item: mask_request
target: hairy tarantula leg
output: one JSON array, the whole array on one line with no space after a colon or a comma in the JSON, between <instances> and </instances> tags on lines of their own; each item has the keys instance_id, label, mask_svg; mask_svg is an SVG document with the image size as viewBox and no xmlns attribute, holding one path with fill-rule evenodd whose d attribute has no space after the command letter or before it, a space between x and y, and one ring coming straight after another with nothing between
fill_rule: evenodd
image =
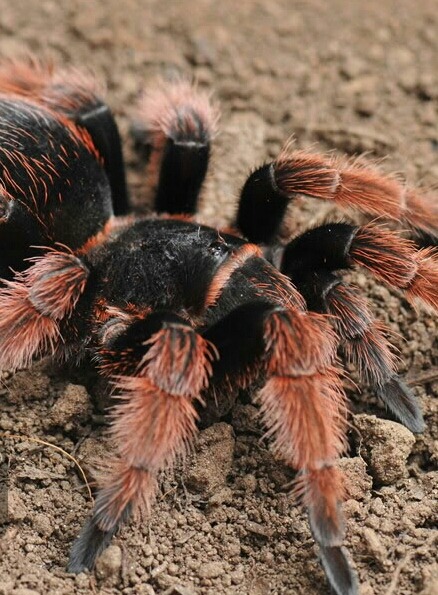
<instances>
[{"instance_id":1,"label":"hairy tarantula leg","mask_svg":"<svg viewBox=\"0 0 438 595\"><path fill-rule=\"evenodd\" d=\"M346 418L345 396L337 373L327 360L334 342L323 322L314 315L308 314L305 321L301 318L302 328L295 330L296 316L291 317L289 312L279 311L265 319L265 336L268 360L267 371L269 379L258 395L262 415L269 430L268 434L273 437L275 452L300 471L297 481L296 492L307 506L311 529L315 539L320 546L320 553L324 569L332 587L338 595L356 595L358 591L357 579L347 560L342 546L345 530L341 506L344 494L342 473L334 466L337 458L346 448L345 430Z\"/></svg>"},{"instance_id":2,"label":"hairy tarantula leg","mask_svg":"<svg viewBox=\"0 0 438 595\"><path fill-rule=\"evenodd\" d=\"M237 226L251 242L268 244L274 241L285 213L288 203L298 195L302 195L333 202L344 208L353 207L364 213L375 216L382 216L407 224L415 231L427 238L438 241L438 209L435 201L392 178L356 164L341 161L337 158L328 158L298 151L292 152L284 150L274 162L263 165L251 174L242 188L237 218Z\"/></svg>"},{"instance_id":3,"label":"hairy tarantula leg","mask_svg":"<svg viewBox=\"0 0 438 595\"><path fill-rule=\"evenodd\" d=\"M281 270L286 271L294 283L300 281L300 276L307 271L346 269L358 265L366 268L377 277L393 287L403 290L408 300L412 302L418 299L438 310L438 253L432 248L418 249L412 241L403 238L397 233L371 224L364 226L356 226L340 223L334 223L321 226L308 231L291 241L285 248L282 261Z\"/></svg>"},{"instance_id":4,"label":"hairy tarantula leg","mask_svg":"<svg viewBox=\"0 0 438 595\"><path fill-rule=\"evenodd\" d=\"M111 187L113 209L116 216L126 215L130 209L129 200L124 163L121 140L117 124L111 111L106 104L99 100L95 107L89 106L76 114L75 121L77 125L83 127L88 131L99 154L103 160L103 165Z\"/></svg>"},{"instance_id":5,"label":"hairy tarantula leg","mask_svg":"<svg viewBox=\"0 0 438 595\"><path fill-rule=\"evenodd\" d=\"M357 579L346 558L342 544L344 536L344 523L340 506L344 493L341 473L335 466L335 461L345 449L346 404L339 377L333 366L336 339L325 318L294 307L288 309L268 303L256 302L241 306L204 331L203 336L214 344L219 353L219 359L213 363L213 376L216 380L228 375L232 377L253 367L266 368L267 382L255 399L261 404L261 412L276 452L286 463L299 470L296 492L301 496L308 510L312 533L320 546L323 565L330 583L338 595L357 595Z\"/></svg>"},{"instance_id":6,"label":"hairy tarantula leg","mask_svg":"<svg viewBox=\"0 0 438 595\"><path fill-rule=\"evenodd\" d=\"M211 362L215 355L214 349L182 319L175 315L163 312L132 323L125 331L100 349L101 370L114 379L118 403L111 412L112 424L110 433L116 448L116 454L106 467L99 480L99 490L91 519L86 524L73 546L70 557L69 570L76 573L94 566L95 560L125 520L140 507L149 509L157 489L156 477L159 471L172 465L176 458L187 451L196 432L196 401L202 401L201 393L207 387L212 370Z\"/></svg>"},{"instance_id":7,"label":"hairy tarantula leg","mask_svg":"<svg viewBox=\"0 0 438 595\"><path fill-rule=\"evenodd\" d=\"M296 284L300 292L305 298L309 309L318 312L332 314L335 331L340 339L347 360L353 362L364 382L374 388L377 394L401 422L413 432L417 433L424 431L424 420L415 396L396 374L396 358L391 350L391 346L385 336L386 328L384 324L375 320L368 307L367 302L359 293L357 289L344 283L333 273L319 271L309 273Z\"/></svg>"},{"instance_id":8,"label":"hairy tarantula leg","mask_svg":"<svg viewBox=\"0 0 438 595\"><path fill-rule=\"evenodd\" d=\"M211 149L211 141L215 135L218 116L218 109L211 104L208 95L200 92L192 85L185 81L177 81L160 87L144 94L139 106L136 121L133 127L133 133L137 140L151 147L147 175L154 192L155 210L160 213L179 214L192 214L196 212L199 195L207 172Z\"/></svg>"},{"instance_id":9,"label":"hairy tarantula leg","mask_svg":"<svg viewBox=\"0 0 438 595\"><path fill-rule=\"evenodd\" d=\"M35 263L24 272L16 274L14 281L4 281L5 286L0 289L0 310L2 314L0 318L0 369L15 369L28 366L34 357L53 354L62 340L59 330L59 323L70 316L85 287L89 273L84 264L72 254L53 251L44 256L32 259Z\"/></svg>"},{"instance_id":10,"label":"hairy tarantula leg","mask_svg":"<svg viewBox=\"0 0 438 595\"><path fill-rule=\"evenodd\" d=\"M63 114L77 125L87 130L91 137L94 145L103 161L103 165L111 187L115 215L122 215L128 212L128 195L120 135L113 115L109 107L101 98L103 90L94 77L73 68L58 70L50 63L31 59L27 61L12 61L3 63L0 67L0 91L28 98L49 108L55 112Z\"/></svg>"}]
</instances>

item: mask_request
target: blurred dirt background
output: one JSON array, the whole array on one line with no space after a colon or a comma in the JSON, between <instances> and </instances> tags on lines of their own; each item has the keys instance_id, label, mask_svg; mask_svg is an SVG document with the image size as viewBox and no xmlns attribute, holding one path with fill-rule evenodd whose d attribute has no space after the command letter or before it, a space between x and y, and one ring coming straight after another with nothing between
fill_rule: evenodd
<instances>
[{"instance_id":1,"label":"blurred dirt background","mask_svg":"<svg viewBox=\"0 0 438 595\"><path fill-rule=\"evenodd\" d=\"M298 147L319 151L337 151L351 155L366 153L386 171L401 171L411 184L438 184L438 2L434 0L303 1L295 0L250 1L90 0L0 0L0 56L15 57L29 51L54 57L58 63L91 68L108 83L108 101L115 110L125 141L133 203L144 203L144 179L127 134L138 92L160 75L185 74L196 78L200 86L213 90L223 109L212 172L204 198L203 214L208 221L228 221L240 187L250 167L276 154L292 133ZM45 440L77 457L87 473L93 460L105 455L102 421L82 383L43 363L30 370L2 376L0 422L3 464L9 467L9 522L0 535L0 595L84 594L89 593L139 595L288 594L325 595L328 591L304 514L288 496L287 484L294 475L270 454L254 407L247 402L237 404L225 420L202 431L192 459L163 480L161 494L151 517L126 526L91 574L68 575L65 571L68 549L93 505L76 466L64 453L25 438ZM365 274L355 272L354 279L372 299L373 309L398 335L395 341L401 353L400 367L420 399L428 428L418 437L391 421L374 395L347 382L353 410L350 457L341 462L351 482L345 509L348 520L347 544L361 580L361 595L438 594L437 534L437 437L438 354L436 317L414 312L400 295L372 282ZM321 205L302 200L291 209L291 229L294 233L328 214Z\"/></svg>"}]
</instances>

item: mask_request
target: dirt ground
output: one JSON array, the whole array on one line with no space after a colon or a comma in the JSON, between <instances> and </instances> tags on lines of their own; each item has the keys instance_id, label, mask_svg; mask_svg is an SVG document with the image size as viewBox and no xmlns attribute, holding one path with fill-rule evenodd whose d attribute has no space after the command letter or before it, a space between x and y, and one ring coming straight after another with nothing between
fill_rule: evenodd
<instances>
[{"instance_id":1,"label":"dirt ground","mask_svg":"<svg viewBox=\"0 0 438 595\"><path fill-rule=\"evenodd\" d=\"M108 83L108 100L115 110L125 140L133 204L143 204L144 180L127 134L137 94L157 76L183 73L196 77L202 87L213 90L222 105L221 129L202 210L207 221L230 221L237 193L250 167L277 153L284 141L293 133L298 147L352 154L367 153L369 158L382 160L381 169L401 172L412 184L438 184L438 0L367 0L313 0L223 1L83 0L0 0L0 56L15 57L29 51L54 57L58 63L91 67ZM286 485L294 475L271 455L255 410L249 402L238 403L227 418L202 432L192 459L163 479L161 493L151 518L129 524L117 537L92 574L69 575L65 571L68 549L93 505L75 464L60 448L77 458L87 473L93 460L105 455L102 420L81 382L45 364L2 377L0 421L3 466L9 470L9 523L0 536L0 595L84 594L89 593L137 595L326 594L328 590L304 514L289 497ZM351 484L345 509L348 520L347 544L360 578L362 595L438 594L437 526L438 458L437 410L438 380L437 316L414 312L400 294L378 285L361 272L352 276L372 301L373 309L397 334L395 342L401 353L400 367L421 401L427 425L426 433L416 437L391 420L373 394L348 382L352 410L351 453L342 463ZM294 233L328 214L321 205L302 200L291 209L291 229ZM33 440L49 441L57 450Z\"/></svg>"}]
</instances>

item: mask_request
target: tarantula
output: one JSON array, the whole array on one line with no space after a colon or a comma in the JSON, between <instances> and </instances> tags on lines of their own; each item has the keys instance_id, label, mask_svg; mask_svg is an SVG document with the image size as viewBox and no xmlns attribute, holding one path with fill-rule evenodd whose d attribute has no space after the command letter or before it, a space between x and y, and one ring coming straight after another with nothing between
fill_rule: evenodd
<instances>
[{"instance_id":1,"label":"tarantula","mask_svg":"<svg viewBox=\"0 0 438 595\"><path fill-rule=\"evenodd\" d=\"M343 479L335 461L346 448L347 406L335 352L341 345L347 360L355 364L363 381L371 385L394 415L412 431L422 432L423 418L413 395L396 374L395 359L381 323L374 319L360 291L342 280L341 271L359 265L393 287L402 289L409 300L419 299L438 310L438 257L432 248L418 249L414 243L381 226L332 223L313 228L281 247L278 239L286 208L296 195L311 196L399 222L430 239L438 235L438 210L426 197L392 179L356 164L285 149L276 160L257 168L244 183L232 229L219 230L197 223L195 217L216 128L217 110L204 94L181 82L146 93L139 114L135 138L149 149L148 176L152 188L156 216L144 218L127 217L128 203L120 141L115 121L93 81L73 71L58 73L42 65L13 63L0 69L0 237L3 284L0 288L0 367L17 370L46 355L68 359L90 353L103 377L112 382L115 404L109 414L115 453L100 475L94 511L71 550L69 570L76 573L91 567L121 525L141 506L149 508L157 490L157 475L187 450L196 435L199 410L212 395L264 383L254 396L277 455L297 471L295 490L306 507L328 581L339 595L358 593L357 580L344 548Z\"/></svg>"}]
</instances>

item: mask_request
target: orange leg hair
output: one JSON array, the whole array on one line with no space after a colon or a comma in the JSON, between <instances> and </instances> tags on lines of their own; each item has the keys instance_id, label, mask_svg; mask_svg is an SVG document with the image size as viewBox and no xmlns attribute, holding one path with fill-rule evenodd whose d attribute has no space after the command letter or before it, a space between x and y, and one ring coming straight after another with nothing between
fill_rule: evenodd
<instances>
[{"instance_id":1,"label":"orange leg hair","mask_svg":"<svg viewBox=\"0 0 438 595\"><path fill-rule=\"evenodd\" d=\"M370 224L359 228L352 242L349 254L352 263L360 265L366 268L376 276L395 288L403 290L409 302L418 299L438 311L438 251L433 248L418 249L412 241L408 240L389 230Z\"/></svg>"},{"instance_id":2,"label":"orange leg hair","mask_svg":"<svg viewBox=\"0 0 438 595\"><path fill-rule=\"evenodd\" d=\"M35 263L24 272L16 274L14 281L4 281L4 287L0 289L0 310L2 314L0 320L0 369L15 369L29 366L34 358L54 353L62 341L59 329L60 322L68 319L85 288L89 272L85 265L73 254L56 251L52 251L44 256L33 259Z\"/></svg>"},{"instance_id":3,"label":"orange leg hair","mask_svg":"<svg viewBox=\"0 0 438 595\"><path fill-rule=\"evenodd\" d=\"M438 208L436 199L407 186L395 178L381 173L359 163L343 160L337 157L328 158L320 155L285 149L273 163L275 183L280 191L290 198L299 194L333 202L344 208L353 207L364 213L379 217L383 216L403 223L433 235L438 234Z\"/></svg>"}]
</instances>

